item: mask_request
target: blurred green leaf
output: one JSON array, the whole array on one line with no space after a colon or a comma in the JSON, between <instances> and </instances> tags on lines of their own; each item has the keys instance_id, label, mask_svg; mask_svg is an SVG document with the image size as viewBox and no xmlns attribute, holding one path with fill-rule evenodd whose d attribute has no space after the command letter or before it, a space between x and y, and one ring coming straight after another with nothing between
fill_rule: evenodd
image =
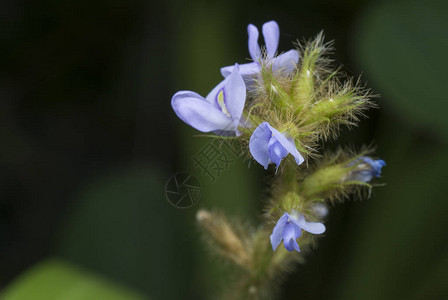
<instances>
[{"instance_id":1,"label":"blurred green leaf","mask_svg":"<svg viewBox=\"0 0 448 300\"><path fill-rule=\"evenodd\" d=\"M443 213L448 209L445 199L446 172L448 165L446 144L430 138L431 134L425 131L421 137L395 120L382 119L382 136L377 143L385 148L383 157L388 164L384 171L383 181L388 185L376 191L375 202L368 201L366 215L355 224L360 228L354 235L358 242L348 255L352 254L340 291L340 299L395 299L400 298L433 299L430 295L448 294L448 290L442 279L440 265L445 265L447 244L443 231L448 225ZM385 1L371 5L363 15L358 35L357 52L360 65L366 68L367 77L387 101L384 106L391 103L398 117L412 124L420 123L432 127L434 132L447 135L448 131L447 113L448 103L446 96L448 91L446 70L448 62L445 58L448 48L448 40L444 37L448 22L446 15L448 2L434 1Z\"/></svg>"},{"instance_id":2,"label":"blurred green leaf","mask_svg":"<svg viewBox=\"0 0 448 300\"><path fill-rule=\"evenodd\" d=\"M448 19L446 13L448 9L448 2L431 0L425 1L412 0L410 1L385 1L373 4L361 18L356 53L363 69L365 67L367 77L377 89L400 113L405 118L411 118L435 127L437 132L448 134L448 119L446 114L448 110L448 103L447 99L448 91L447 78L448 61L446 57L448 50L448 39L446 39L446 31L448 27Z\"/></svg>"},{"instance_id":3,"label":"blurred green leaf","mask_svg":"<svg viewBox=\"0 0 448 300\"><path fill-rule=\"evenodd\" d=\"M128 166L111 170L106 174L90 180L83 185L61 229L57 253L61 256L135 288L157 299L179 299L192 293L189 289L191 282L190 274L194 263L191 244L193 231L184 224L194 224L194 210L179 210L169 204L164 195L164 189L168 175L154 167L141 165L137 167Z\"/></svg>"},{"instance_id":4,"label":"blurred green leaf","mask_svg":"<svg viewBox=\"0 0 448 300\"><path fill-rule=\"evenodd\" d=\"M390 102L395 111L394 116L408 123L383 118L381 122L382 134L378 142L384 152L381 156L387 163L382 181L387 183L386 187L375 190L376 198L365 203L365 212L356 219L356 230L346 233L358 241L347 253L346 273L342 271L339 299L441 299L448 294L446 283L446 260L447 240L442 237L448 224L444 214L448 209L445 197L446 173L448 166L446 143L438 139L448 133L448 124L446 114L448 107L446 96L448 91L446 70L448 62L445 58L448 48L448 40L444 37L448 22L446 15L448 3L440 1L385 1L371 5L362 17L358 34L357 53L361 66L365 67L367 77L386 101L385 108ZM415 132L409 125L419 124L421 128L431 128L442 136L436 137L427 131Z\"/></svg>"},{"instance_id":5,"label":"blurred green leaf","mask_svg":"<svg viewBox=\"0 0 448 300\"><path fill-rule=\"evenodd\" d=\"M4 300L102 300L136 300L147 299L140 295L126 288L119 286L114 283L97 276L88 271L79 268L69 263L56 259L52 259L40 263L23 274L6 289L0 297Z\"/></svg>"},{"instance_id":6,"label":"blurred green leaf","mask_svg":"<svg viewBox=\"0 0 448 300\"><path fill-rule=\"evenodd\" d=\"M344 233L357 243L346 249L347 264L343 267L347 270L341 272L339 288L341 292L336 299L446 299L437 297L433 298L427 295L448 295L448 287L445 283L446 279L446 269L440 269L446 267L446 255L448 247L445 231L448 225L448 220L445 215L448 208L446 197L446 172L448 165L447 148L435 143L415 139L411 131L390 120L383 120L383 126L390 130L383 130L383 135L378 144L388 147L381 156L387 163L381 179L387 186L375 188L374 197L363 203L365 211L353 217L352 228Z\"/></svg>"}]
</instances>

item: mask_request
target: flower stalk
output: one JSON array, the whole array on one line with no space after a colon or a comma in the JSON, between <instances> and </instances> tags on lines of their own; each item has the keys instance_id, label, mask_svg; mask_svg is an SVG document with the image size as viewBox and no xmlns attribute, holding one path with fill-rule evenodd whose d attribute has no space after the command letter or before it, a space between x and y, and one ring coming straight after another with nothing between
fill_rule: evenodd
<instances>
[{"instance_id":1,"label":"flower stalk","mask_svg":"<svg viewBox=\"0 0 448 300\"><path fill-rule=\"evenodd\" d=\"M320 145L329 138L337 138L341 125L355 126L366 109L376 106L371 102L371 93L354 80L343 75L340 68L333 68L329 56L332 44L323 42L323 34L293 50L278 55L279 29L276 21L270 21L261 26L266 46L262 49L258 42L259 30L253 25L248 26L248 40L249 52L253 62L246 64L229 66L220 69L224 79L205 98L191 91L180 91L172 97L172 107L181 120L202 132L211 132L224 139L231 138L242 145L242 151L272 173L273 179L261 224L251 228L242 225L243 222L229 222L223 214L200 210L197 214L197 219L206 236L208 243L216 253L239 267L239 278L233 287L224 293L223 299L272 299L285 275L293 270L297 262L303 261L302 253L310 250L318 237L325 232L324 220L328 213L328 206L344 200L350 195L373 188L369 181L380 176L384 161L367 156L371 151L352 152L342 148L332 153L319 154Z\"/></svg>"}]
</instances>

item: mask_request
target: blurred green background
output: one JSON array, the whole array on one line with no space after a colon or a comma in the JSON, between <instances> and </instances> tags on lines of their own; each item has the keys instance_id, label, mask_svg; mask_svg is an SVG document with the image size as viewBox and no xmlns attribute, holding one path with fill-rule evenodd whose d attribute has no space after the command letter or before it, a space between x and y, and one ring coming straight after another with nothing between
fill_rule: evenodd
<instances>
[{"instance_id":1,"label":"blurred green background","mask_svg":"<svg viewBox=\"0 0 448 300\"><path fill-rule=\"evenodd\" d=\"M200 208L216 208L256 224L261 211L266 173L260 166L237 160L212 184L194 165L192 159L208 142L176 117L170 106L170 98L177 90L188 89L204 95L220 80L219 67L244 62L248 56L246 25L251 22L259 27L266 21L277 20L281 30L280 51L289 50L296 39L311 38L323 29L328 40L335 40L335 60L352 76L362 75L363 80L380 96L377 100L380 109L370 111L359 127L343 131L340 140L325 145L325 149L333 149L339 145L377 145L377 155L387 161L381 181L387 184L375 189L370 200L349 202L331 209L325 238L320 240L319 246L282 286L281 299L448 299L448 260L446 175L448 167L448 75L448 38L448 6L446 1L299 0L277 1L161 1L127 0L27 1L5 0L0 3L0 255L0 299L210 299L229 284L228 272L204 246L195 223L195 213ZM202 196L197 206L184 210L176 209L165 200L164 191L166 180L179 170L195 174L201 182Z\"/></svg>"}]
</instances>

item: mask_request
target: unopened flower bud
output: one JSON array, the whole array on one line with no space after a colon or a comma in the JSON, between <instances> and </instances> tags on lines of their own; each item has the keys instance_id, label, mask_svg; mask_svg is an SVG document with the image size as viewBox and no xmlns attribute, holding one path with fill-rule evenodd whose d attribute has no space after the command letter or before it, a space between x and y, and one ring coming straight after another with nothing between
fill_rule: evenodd
<instances>
[{"instance_id":1,"label":"unopened flower bud","mask_svg":"<svg viewBox=\"0 0 448 300\"><path fill-rule=\"evenodd\" d=\"M201 209L196 215L196 218L206 232L210 242L216 249L218 253L228 258L237 264L242 266L248 268L250 260L247 247L243 239L239 236L231 225L224 216L216 213L212 213Z\"/></svg>"},{"instance_id":2,"label":"unopened flower bud","mask_svg":"<svg viewBox=\"0 0 448 300\"><path fill-rule=\"evenodd\" d=\"M356 160L353 164L357 164L355 169L351 171L349 175L346 180L349 181L357 181L368 182L374 177L380 177L382 167L386 165L385 161L380 159L378 160L374 160L369 157L363 156Z\"/></svg>"}]
</instances>

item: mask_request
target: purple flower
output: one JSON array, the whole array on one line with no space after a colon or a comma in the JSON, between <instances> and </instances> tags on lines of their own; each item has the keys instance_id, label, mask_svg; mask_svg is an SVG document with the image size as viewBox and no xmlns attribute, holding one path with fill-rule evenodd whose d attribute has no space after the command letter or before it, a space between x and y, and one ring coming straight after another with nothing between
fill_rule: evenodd
<instances>
[{"instance_id":1,"label":"purple flower","mask_svg":"<svg viewBox=\"0 0 448 300\"><path fill-rule=\"evenodd\" d=\"M199 131L206 132L214 131L220 134L224 134L223 132L235 131L238 135L238 127L244 107L246 96L246 89L244 81L238 71L238 65L236 64L231 74L219 84L204 98L195 92L187 91L179 91L173 96L171 102L173 109L178 117L186 123Z\"/></svg>"},{"instance_id":2,"label":"purple flower","mask_svg":"<svg viewBox=\"0 0 448 300\"><path fill-rule=\"evenodd\" d=\"M352 181L357 181L368 182L374 177L380 177L382 167L386 165L385 161L380 159L378 160L374 160L369 157L364 156L357 159L353 164L357 164L356 168L352 171L348 179Z\"/></svg>"},{"instance_id":3,"label":"purple flower","mask_svg":"<svg viewBox=\"0 0 448 300\"><path fill-rule=\"evenodd\" d=\"M299 59L299 53L295 50L291 50L276 57L276 54L279 42L279 26L274 20L266 23L262 25L262 30L266 46L267 59L271 62L273 71L281 70L289 74L293 72ZM253 62L240 65L240 72L243 77L259 73L261 69L260 63L263 58L260 46L258 43L259 31L254 25L249 24L247 29L249 38L248 43L249 52ZM221 74L226 78L232 71L234 66L230 66L221 68Z\"/></svg>"},{"instance_id":4,"label":"purple flower","mask_svg":"<svg viewBox=\"0 0 448 300\"><path fill-rule=\"evenodd\" d=\"M250 151L255 160L267 169L269 163L275 163L278 169L282 159L288 155L289 153L293 155L298 165L300 165L304 160L300 153L298 151L292 138L288 138L270 125L268 122L263 122L255 129L250 139L249 145Z\"/></svg>"},{"instance_id":5,"label":"purple flower","mask_svg":"<svg viewBox=\"0 0 448 300\"><path fill-rule=\"evenodd\" d=\"M298 214L298 213L294 211L289 215L286 211L283 215L278 221L274 228L270 238L271 243L273 251L278 247L282 240L286 250L291 251L295 250L300 252L300 249L296 239L300 237L302 229L310 233L315 234L320 234L325 232L325 227L322 223L312 222L307 222L302 214Z\"/></svg>"}]
</instances>

